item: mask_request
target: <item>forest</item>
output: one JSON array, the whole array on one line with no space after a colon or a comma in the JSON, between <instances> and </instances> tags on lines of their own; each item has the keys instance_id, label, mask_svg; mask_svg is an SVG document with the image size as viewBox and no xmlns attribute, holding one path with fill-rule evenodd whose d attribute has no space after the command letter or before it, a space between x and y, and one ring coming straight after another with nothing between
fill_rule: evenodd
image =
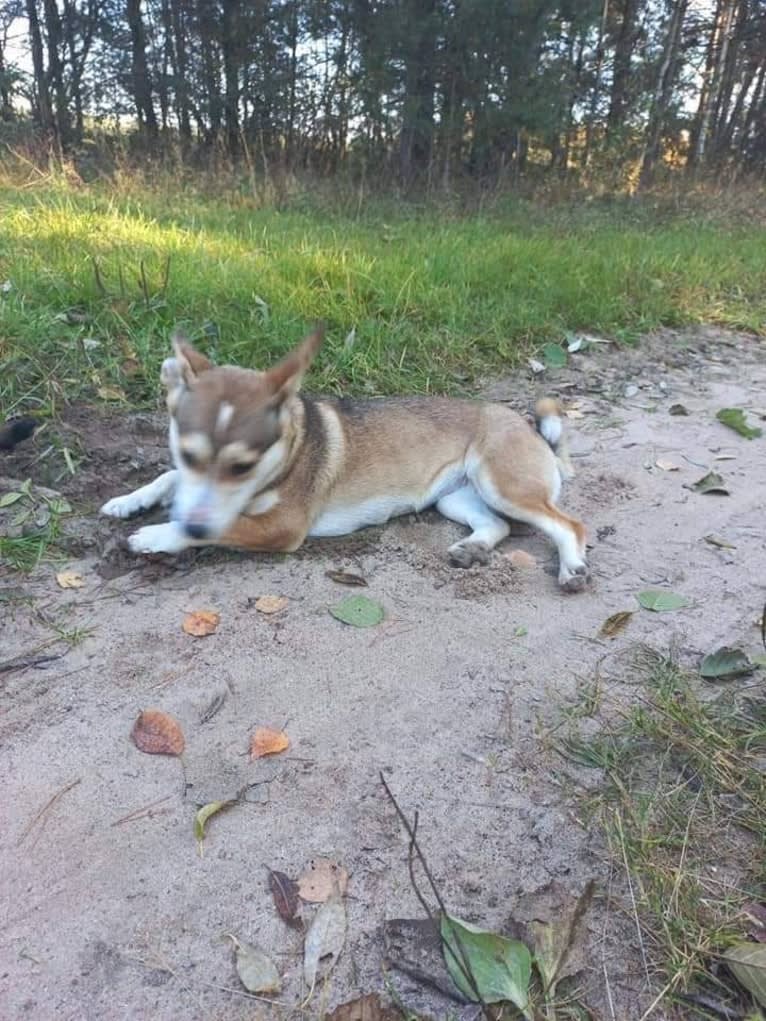
<instances>
[{"instance_id":1,"label":"forest","mask_svg":"<svg viewBox=\"0 0 766 1021\"><path fill-rule=\"evenodd\" d=\"M725 180L762 175L766 160L766 0L216 0L0 0L0 139L11 145L32 139L46 151L79 155L95 145L119 144L137 159L172 157L190 165L246 164L260 173L308 172L322 176L348 175L367 180L372 188L388 185L448 191L467 183L498 187L526 178L601 179L614 188L638 190L672 174L689 173Z\"/></svg>"}]
</instances>

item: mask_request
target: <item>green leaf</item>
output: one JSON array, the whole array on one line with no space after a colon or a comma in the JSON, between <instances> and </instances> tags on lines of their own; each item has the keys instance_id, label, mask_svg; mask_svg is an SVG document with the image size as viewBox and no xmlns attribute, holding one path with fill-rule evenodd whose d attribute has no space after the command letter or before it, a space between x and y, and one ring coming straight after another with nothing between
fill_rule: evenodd
<instances>
[{"instance_id":1,"label":"green leaf","mask_svg":"<svg viewBox=\"0 0 766 1021\"><path fill-rule=\"evenodd\" d=\"M195 816L194 827L195 838L200 842L205 838L205 828L208 820L214 815L236 804L236 800L227 800L208 803L198 810Z\"/></svg>"},{"instance_id":2,"label":"green leaf","mask_svg":"<svg viewBox=\"0 0 766 1021\"><path fill-rule=\"evenodd\" d=\"M754 665L743 651L725 646L704 657L700 667L700 673L703 678L714 680L725 680L752 673Z\"/></svg>"},{"instance_id":3,"label":"green leaf","mask_svg":"<svg viewBox=\"0 0 766 1021\"><path fill-rule=\"evenodd\" d=\"M733 974L744 988L752 995L759 1005L766 1007L766 943L743 943L729 949L722 957Z\"/></svg>"},{"instance_id":4,"label":"green leaf","mask_svg":"<svg viewBox=\"0 0 766 1021\"><path fill-rule=\"evenodd\" d=\"M716 419L742 436L748 439L758 438L763 434L761 429L748 426L745 417L744 410L737 408L725 408L718 411L716 415Z\"/></svg>"},{"instance_id":5,"label":"green leaf","mask_svg":"<svg viewBox=\"0 0 766 1021\"><path fill-rule=\"evenodd\" d=\"M363 628L375 626L383 620L385 615L383 607L378 603L364 596L357 595L348 597L335 606L330 608L330 613L337 619L345 623L356 627Z\"/></svg>"},{"instance_id":6,"label":"green leaf","mask_svg":"<svg viewBox=\"0 0 766 1021\"><path fill-rule=\"evenodd\" d=\"M655 612L667 612L683 608L690 605L690 601L685 597L667 590L645 590L637 594L636 598L641 606L646 609Z\"/></svg>"},{"instance_id":7,"label":"green leaf","mask_svg":"<svg viewBox=\"0 0 766 1021\"><path fill-rule=\"evenodd\" d=\"M9 492L0 496L0 509L8 507L14 504L25 495L21 492Z\"/></svg>"},{"instance_id":8,"label":"green leaf","mask_svg":"<svg viewBox=\"0 0 766 1021\"><path fill-rule=\"evenodd\" d=\"M553 1001L556 994L556 985L566 974L565 967L575 944L583 917L592 901L595 885L594 881L590 879L581 896L570 905L568 910L562 908L558 917L551 922L532 920L529 927L534 938L535 964L542 980L546 1003Z\"/></svg>"},{"instance_id":9,"label":"green leaf","mask_svg":"<svg viewBox=\"0 0 766 1021\"><path fill-rule=\"evenodd\" d=\"M548 343L543 347L541 352L545 365L549 368L561 368L566 366L567 362L567 353L561 346L555 343Z\"/></svg>"},{"instance_id":10,"label":"green leaf","mask_svg":"<svg viewBox=\"0 0 766 1021\"><path fill-rule=\"evenodd\" d=\"M523 1011L527 1009L532 962L530 952L524 943L482 930L462 920L441 914L441 933L444 958L451 977L459 991L471 1001L478 1002L479 997L465 973L466 967L470 972L476 989L484 1003L508 1001Z\"/></svg>"},{"instance_id":11,"label":"green leaf","mask_svg":"<svg viewBox=\"0 0 766 1021\"><path fill-rule=\"evenodd\" d=\"M711 471L691 485L692 490L702 493L715 493L723 495L729 495L729 491L725 484L721 475L715 472Z\"/></svg>"},{"instance_id":12,"label":"green leaf","mask_svg":"<svg viewBox=\"0 0 766 1021\"><path fill-rule=\"evenodd\" d=\"M52 513L57 514L64 514L71 513L72 508L69 502L63 498L55 498L48 501L48 505Z\"/></svg>"}]
</instances>

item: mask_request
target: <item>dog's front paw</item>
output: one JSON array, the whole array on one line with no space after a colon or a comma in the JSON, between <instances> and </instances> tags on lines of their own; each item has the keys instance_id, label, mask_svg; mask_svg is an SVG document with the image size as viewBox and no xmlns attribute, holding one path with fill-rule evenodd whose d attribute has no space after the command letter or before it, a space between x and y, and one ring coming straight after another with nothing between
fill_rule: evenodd
<instances>
[{"instance_id":1,"label":"dog's front paw","mask_svg":"<svg viewBox=\"0 0 766 1021\"><path fill-rule=\"evenodd\" d=\"M112 517L122 519L126 519L133 516L144 509L141 500L136 498L136 494L132 493L111 499L104 504L100 509L101 514Z\"/></svg>"},{"instance_id":2,"label":"dog's front paw","mask_svg":"<svg viewBox=\"0 0 766 1021\"><path fill-rule=\"evenodd\" d=\"M588 586L590 582L590 574L587 565L584 563L569 569L561 567L559 574L559 583L562 590L568 593L578 593L584 591Z\"/></svg>"},{"instance_id":3,"label":"dog's front paw","mask_svg":"<svg viewBox=\"0 0 766 1021\"><path fill-rule=\"evenodd\" d=\"M131 551L138 554L167 553L176 553L186 548L190 543L174 523L145 526L128 537L128 544Z\"/></svg>"}]
</instances>

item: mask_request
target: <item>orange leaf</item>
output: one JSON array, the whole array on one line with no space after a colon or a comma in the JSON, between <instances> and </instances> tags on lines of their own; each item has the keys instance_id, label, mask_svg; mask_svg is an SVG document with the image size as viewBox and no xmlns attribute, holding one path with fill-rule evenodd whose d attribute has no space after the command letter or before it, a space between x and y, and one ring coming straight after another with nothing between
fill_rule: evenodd
<instances>
[{"instance_id":1,"label":"orange leaf","mask_svg":"<svg viewBox=\"0 0 766 1021\"><path fill-rule=\"evenodd\" d=\"M144 710L139 715L133 727L131 735L134 743L139 750L151 754L160 754L178 756L183 753L185 746L185 738L179 723L173 717L166 713L158 710Z\"/></svg>"},{"instance_id":2,"label":"orange leaf","mask_svg":"<svg viewBox=\"0 0 766 1021\"><path fill-rule=\"evenodd\" d=\"M185 633L195 637L203 637L213 634L217 629L220 619L220 615L213 611L203 610L188 613L184 619L182 627Z\"/></svg>"},{"instance_id":3,"label":"orange leaf","mask_svg":"<svg viewBox=\"0 0 766 1021\"><path fill-rule=\"evenodd\" d=\"M519 569L527 569L534 568L537 562L533 556L525 551L520 549L515 549L508 554L509 559L514 568Z\"/></svg>"},{"instance_id":4,"label":"orange leaf","mask_svg":"<svg viewBox=\"0 0 766 1021\"><path fill-rule=\"evenodd\" d=\"M254 759L269 755L280 753L289 747L289 739L284 732L264 727L257 727L250 741L250 758Z\"/></svg>"},{"instance_id":5,"label":"orange leaf","mask_svg":"<svg viewBox=\"0 0 766 1021\"><path fill-rule=\"evenodd\" d=\"M311 861L308 867L301 875L298 880L298 893L302 900L314 903L321 903L326 901L336 892L341 896L345 895L348 883L348 873L346 869L329 859L317 858Z\"/></svg>"},{"instance_id":6,"label":"orange leaf","mask_svg":"<svg viewBox=\"0 0 766 1021\"><path fill-rule=\"evenodd\" d=\"M287 597L275 595L265 595L258 598L255 603L255 609L261 613L269 615L277 613L284 609L288 605L288 601Z\"/></svg>"}]
</instances>

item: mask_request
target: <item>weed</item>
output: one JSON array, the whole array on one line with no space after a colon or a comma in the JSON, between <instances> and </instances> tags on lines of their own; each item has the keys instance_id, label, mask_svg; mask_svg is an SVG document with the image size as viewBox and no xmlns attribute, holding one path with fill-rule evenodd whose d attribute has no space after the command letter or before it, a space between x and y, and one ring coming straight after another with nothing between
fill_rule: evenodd
<instances>
[{"instance_id":1,"label":"weed","mask_svg":"<svg viewBox=\"0 0 766 1021\"><path fill-rule=\"evenodd\" d=\"M741 906L749 899L761 899L766 885L766 776L762 768L766 747L766 700L732 692L708 698L700 691L700 682L664 656L644 652L637 664L645 681L644 692L630 708L616 710L615 721L587 739L574 730L557 746L561 753L579 764L604 770L604 785L584 798L585 809L605 835L614 861L626 874L642 934L645 956L660 980L661 990L656 1001L676 999L699 987L718 998L731 995L723 974L711 965L728 946L742 937Z\"/></svg>"}]
</instances>

